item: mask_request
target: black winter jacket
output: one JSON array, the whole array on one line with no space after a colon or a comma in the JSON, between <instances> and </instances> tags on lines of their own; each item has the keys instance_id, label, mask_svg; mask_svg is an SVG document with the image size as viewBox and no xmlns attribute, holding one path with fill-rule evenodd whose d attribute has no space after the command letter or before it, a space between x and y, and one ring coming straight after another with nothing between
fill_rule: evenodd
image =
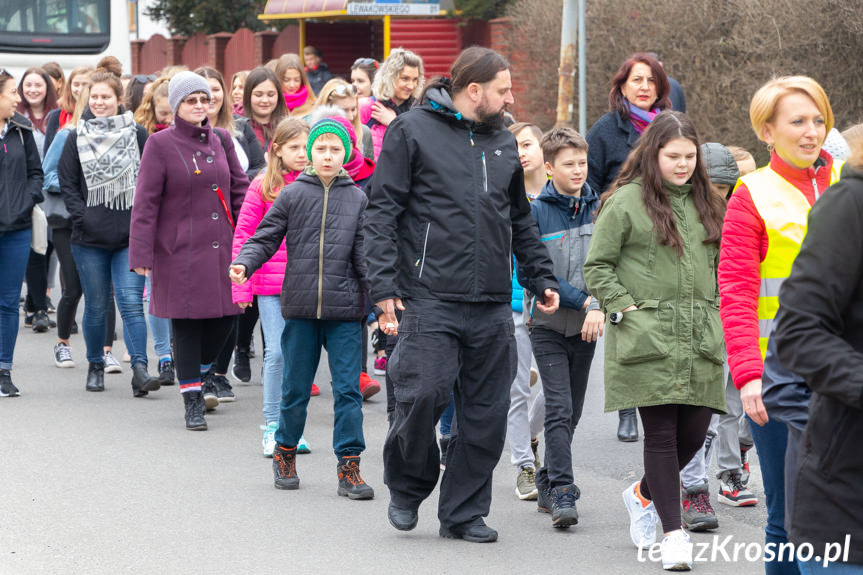
<instances>
[{"instance_id":1,"label":"black winter jacket","mask_svg":"<svg viewBox=\"0 0 863 575\"><path fill-rule=\"evenodd\" d=\"M245 265L247 278L275 254L284 238L287 252L287 263L280 301L283 318L306 318L330 320L358 320L365 315L365 294L368 290L367 268L363 246L362 220L368 201L363 191L357 188L344 170L327 188L308 167L297 179L282 190L250 239L246 241L233 264Z\"/></svg>"},{"instance_id":2,"label":"black winter jacket","mask_svg":"<svg viewBox=\"0 0 863 575\"><path fill-rule=\"evenodd\" d=\"M589 146L588 151L588 172L587 181L592 189L599 194L604 193L615 179L629 154L636 145L640 135L629 120L624 120L617 111L605 113L590 129L586 137Z\"/></svg>"},{"instance_id":3,"label":"black winter jacket","mask_svg":"<svg viewBox=\"0 0 863 575\"><path fill-rule=\"evenodd\" d=\"M774 338L778 356L786 368L802 376L812 391L808 421L800 445L799 466L792 508L790 539L796 543L809 542L821 550L827 542L844 542L846 533L852 535L849 563L863 565L863 543L858 536L863 530L863 494L858 487L863 476L863 355L863 187L863 173L845 164L839 181L827 190L810 211L807 234L789 277L783 284L779 297L782 316L777 323Z\"/></svg>"},{"instance_id":4,"label":"black winter jacket","mask_svg":"<svg viewBox=\"0 0 863 575\"><path fill-rule=\"evenodd\" d=\"M25 117L16 112L8 121L8 129L4 138L0 139L4 151L0 156L0 232L18 231L29 228L32 224L32 212L34 205L43 201L42 189L43 177L39 152L32 133L32 125Z\"/></svg>"},{"instance_id":5,"label":"black winter jacket","mask_svg":"<svg viewBox=\"0 0 863 575\"><path fill-rule=\"evenodd\" d=\"M46 117L44 122L45 128L45 140L43 146L43 158L56 136L59 130L59 118L62 110L60 107L49 112Z\"/></svg>"},{"instance_id":6,"label":"black winter jacket","mask_svg":"<svg viewBox=\"0 0 863 575\"><path fill-rule=\"evenodd\" d=\"M248 118L240 116L235 116L234 121L240 132L237 140L248 158L249 166L246 172L250 182L266 167L266 161L264 153L251 125Z\"/></svg>"},{"instance_id":7,"label":"black winter jacket","mask_svg":"<svg viewBox=\"0 0 863 575\"><path fill-rule=\"evenodd\" d=\"M72 223L71 243L80 245L111 250L119 249L128 246L131 217L131 210L115 210L102 206L87 206L88 190L77 147L77 129L71 129L66 141L58 165L58 174L61 192ZM142 152L148 136L146 129L140 125L136 125L139 156ZM84 121L95 117L88 107L82 115Z\"/></svg>"},{"instance_id":8,"label":"black winter jacket","mask_svg":"<svg viewBox=\"0 0 863 575\"><path fill-rule=\"evenodd\" d=\"M514 136L506 130L495 130L462 118L455 111L448 91L432 88L427 93L423 103L398 116L387 129L373 179L368 188L370 200L364 232L366 244L375 248L368 253L373 303L394 297L435 299L445 301L510 303L512 294L512 253L540 294L547 288L558 290L558 285L547 249L540 240L524 189L524 177Z\"/></svg>"}]
</instances>

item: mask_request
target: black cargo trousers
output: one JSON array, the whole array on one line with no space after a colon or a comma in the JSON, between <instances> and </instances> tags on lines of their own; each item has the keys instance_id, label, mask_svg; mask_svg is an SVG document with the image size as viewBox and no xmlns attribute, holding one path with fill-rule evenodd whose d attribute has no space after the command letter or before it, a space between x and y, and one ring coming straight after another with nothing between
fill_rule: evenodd
<instances>
[{"instance_id":1,"label":"black cargo trousers","mask_svg":"<svg viewBox=\"0 0 863 575\"><path fill-rule=\"evenodd\" d=\"M447 454L447 464L441 483L438 513L441 526L448 528L474 522L489 514L492 490L492 473L500 458L505 440L511 385L517 370L517 354L510 303L480 303L448 302L426 299L413 299L404 301L405 309L398 327L398 342L388 363L388 375L393 381L396 411L384 445L384 480L390 491L392 503L401 508L416 509L436 486L440 473L440 457L435 428L453 393L458 434L452 438Z\"/></svg>"}]
</instances>

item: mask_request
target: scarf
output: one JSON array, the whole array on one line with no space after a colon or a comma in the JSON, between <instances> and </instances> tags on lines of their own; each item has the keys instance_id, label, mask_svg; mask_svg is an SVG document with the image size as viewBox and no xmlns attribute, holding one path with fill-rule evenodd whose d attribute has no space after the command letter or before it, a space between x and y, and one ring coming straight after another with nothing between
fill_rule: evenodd
<instances>
[{"instance_id":1,"label":"scarf","mask_svg":"<svg viewBox=\"0 0 863 575\"><path fill-rule=\"evenodd\" d=\"M298 91L292 94L284 94L285 102L289 111L293 112L293 110L305 104L309 95L307 87L304 84Z\"/></svg>"},{"instance_id":2,"label":"scarf","mask_svg":"<svg viewBox=\"0 0 863 575\"><path fill-rule=\"evenodd\" d=\"M120 115L104 118L81 119L77 126L77 149L88 190L87 207L102 206L115 210L128 210L132 208L134 194L140 161L140 152L138 148L136 125L134 121L132 112L128 111Z\"/></svg>"},{"instance_id":3,"label":"scarf","mask_svg":"<svg viewBox=\"0 0 863 575\"><path fill-rule=\"evenodd\" d=\"M371 176L374 170L374 163L370 160L367 159L354 148L350 161L343 165L344 169L355 182L361 181Z\"/></svg>"},{"instance_id":4,"label":"scarf","mask_svg":"<svg viewBox=\"0 0 863 575\"><path fill-rule=\"evenodd\" d=\"M156 133L170 127L170 124L165 124L157 123L154 125L154 129L153 133Z\"/></svg>"},{"instance_id":5,"label":"scarf","mask_svg":"<svg viewBox=\"0 0 863 575\"><path fill-rule=\"evenodd\" d=\"M651 111L646 111L633 105L632 103L629 103L630 113L630 120L637 132L640 134L646 129L653 120L661 111L660 109L656 108Z\"/></svg>"},{"instance_id":6,"label":"scarf","mask_svg":"<svg viewBox=\"0 0 863 575\"><path fill-rule=\"evenodd\" d=\"M58 122L59 128L63 127L72 119L73 113L70 113L65 110L61 108L59 115Z\"/></svg>"}]
</instances>

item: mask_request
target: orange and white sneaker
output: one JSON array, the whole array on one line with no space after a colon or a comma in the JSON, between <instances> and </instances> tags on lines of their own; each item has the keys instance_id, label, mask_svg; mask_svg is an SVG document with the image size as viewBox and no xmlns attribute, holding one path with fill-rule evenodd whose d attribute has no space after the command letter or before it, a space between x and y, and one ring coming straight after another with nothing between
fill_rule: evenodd
<instances>
[{"instance_id":1,"label":"orange and white sneaker","mask_svg":"<svg viewBox=\"0 0 863 575\"><path fill-rule=\"evenodd\" d=\"M718 501L729 506L736 507L755 506L758 501L755 495L744 486L739 472L725 470L720 475L720 485Z\"/></svg>"},{"instance_id":2,"label":"orange and white sneaker","mask_svg":"<svg viewBox=\"0 0 863 575\"><path fill-rule=\"evenodd\" d=\"M640 492L640 482L635 482L623 491L623 499L630 517L630 535L633 542L639 549L648 550L656 541L656 524L659 518L653 502L645 499Z\"/></svg>"}]
</instances>

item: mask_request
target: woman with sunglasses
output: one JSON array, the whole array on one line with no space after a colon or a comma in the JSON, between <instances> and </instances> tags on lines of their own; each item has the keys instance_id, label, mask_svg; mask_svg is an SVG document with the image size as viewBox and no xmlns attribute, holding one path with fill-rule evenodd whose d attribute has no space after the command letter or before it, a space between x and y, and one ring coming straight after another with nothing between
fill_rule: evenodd
<instances>
[{"instance_id":1,"label":"woman with sunglasses","mask_svg":"<svg viewBox=\"0 0 863 575\"><path fill-rule=\"evenodd\" d=\"M358 89L354 85L339 78L334 78L327 82L322 88L315 103L316 109L326 106L334 106L341 109L352 125L356 134L361 135L361 139L358 143L358 150L361 155L367 158L372 158L373 152L372 136L370 128L360 122Z\"/></svg>"},{"instance_id":2,"label":"woman with sunglasses","mask_svg":"<svg viewBox=\"0 0 863 575\"><path fill-rule=\"evenodd\" d=\"M376 73L379 67L379 63L372 58L359 58L351 65L351 82L357 89L360 98L368 98L372 96L372 85Z\"/></svg>"},{"instance_id":3,"label":"woman with sunglasses","mask_svg":"<svg viewBox=\"0 0 863 575\"><path fill-rule=\"evenodd\" d=\"M151 277L150 314L171 319L176 373L184 402L186 429L206 430L205 401L202 392L202 375L207 372L230 335L239 308L233 304L230 283L224 271L230 265L233 231L249 182L237 158L233 138L224 129L211 127L208 114L212 94L207 79L190 71L182 71L173 76L169 84L169 101L175 116L171 127L152 135L142 158L131 225L129 266L142 276Z\"/></svg>"}]
</instances>

